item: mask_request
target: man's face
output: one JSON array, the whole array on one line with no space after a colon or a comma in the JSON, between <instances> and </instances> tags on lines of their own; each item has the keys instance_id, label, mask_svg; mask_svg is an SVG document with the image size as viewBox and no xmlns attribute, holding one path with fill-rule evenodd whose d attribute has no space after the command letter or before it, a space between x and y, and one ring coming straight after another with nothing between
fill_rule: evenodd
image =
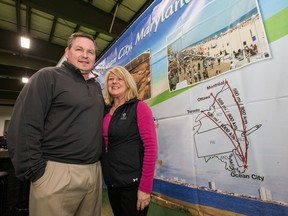
<instances>
[{"instance_id":1,"label":"man's face","mask_svg":"<svg viewBox=\"0 0 288 216\"><path fill-rule=\"evenodd\" d=\"M83 73L89 73L92 69L94 65L96 60L95 47L94 43L90 39L83 37L78 37L76 38L75 38L70 49L67 47L65 50L65 57L67 58L68 62L72 64L77 68Z\"/></svg>"}]
</instances>

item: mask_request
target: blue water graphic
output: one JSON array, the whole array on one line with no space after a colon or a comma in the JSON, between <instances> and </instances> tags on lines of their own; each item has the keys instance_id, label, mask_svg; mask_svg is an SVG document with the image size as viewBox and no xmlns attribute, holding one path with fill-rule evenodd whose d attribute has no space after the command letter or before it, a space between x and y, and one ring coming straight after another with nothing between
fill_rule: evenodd
<instances>
[{"instance_id":1,"label":"blue water graphic","mask_svg":"<svg viewBox=\"0 0 288 216\"><path fill-rule=\"evenodd\" d=\"M242 197L232 196L215 192L204 190L197 188L192 188L157 179L154 179L153 191L176 199L194 204L198 204L212 207L223 210L227 210L233 212L251 216L288 216L288 206L255 200L247 198Z\"/></svg>"}]
</instances>

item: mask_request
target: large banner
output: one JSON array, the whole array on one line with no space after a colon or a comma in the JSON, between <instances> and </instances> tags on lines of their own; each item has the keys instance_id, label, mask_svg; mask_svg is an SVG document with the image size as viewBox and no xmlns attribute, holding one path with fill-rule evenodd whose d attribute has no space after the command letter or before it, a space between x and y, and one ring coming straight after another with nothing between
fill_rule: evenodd
<instances>
[{"instance_id":1,"label":"large banner","mask_svg":"<svg viewBox=\"0 0 288 216\"><path fill-rule=\"evenodd\" d=\"M106 71L115 65L121 65L127 68L135 78L139 91L139 97L147 102L154 114L159 146L158 157L153 189L155 193L179 203L195 214L224 215L288 215L288 155L287 134L288 117L287 113L288 107L288 72L286 64L288 53L288 0L269 0L158 0L153 3L97 62L93 71L99 75L98 79L102 86Z\"/></svg>"}]
</instances>

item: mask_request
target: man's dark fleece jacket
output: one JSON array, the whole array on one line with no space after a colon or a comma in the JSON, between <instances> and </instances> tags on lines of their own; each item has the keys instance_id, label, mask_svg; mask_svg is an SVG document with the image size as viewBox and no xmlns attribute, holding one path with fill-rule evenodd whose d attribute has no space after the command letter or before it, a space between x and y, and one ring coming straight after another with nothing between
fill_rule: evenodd
<instances>
[{"instance_id":1,"label":"man's dark fleece jacket","mask_svg":"<svg viewBox=\"0 0 288 216\"><path fill-rule=\"evenodd\" d=\"M101 88L98 82L94 79L85 80L80 71L68 62L64 62L60 67L50 67L44 68L35 73L24 87L17 99L12 115L9 126L7 143L10 156L15 169L15 173L17 177L23 180L35 181L41 177L45 170L47 160L75 164L91 164L97 162L101 154L102 138L102 122L104 111L104 103Z\"/></svg>"}]
</instances>

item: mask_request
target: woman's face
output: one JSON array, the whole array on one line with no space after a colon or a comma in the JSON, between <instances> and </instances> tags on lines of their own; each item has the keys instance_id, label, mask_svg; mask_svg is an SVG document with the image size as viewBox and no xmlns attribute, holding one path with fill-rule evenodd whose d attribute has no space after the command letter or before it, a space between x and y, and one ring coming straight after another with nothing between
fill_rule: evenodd
<instances>
[{"instance_id":1,"label":"woman's face","mask_svg":"<svg viewBox=\"0 0 288 216\"><path fill-rule=\"evenodd\" d=\"M127 87L125 81L121 78L118 77L111 73L108 77L108 90L109 94L113 97L123 98L127 89Z\"/></svg>"}]
</instances>

